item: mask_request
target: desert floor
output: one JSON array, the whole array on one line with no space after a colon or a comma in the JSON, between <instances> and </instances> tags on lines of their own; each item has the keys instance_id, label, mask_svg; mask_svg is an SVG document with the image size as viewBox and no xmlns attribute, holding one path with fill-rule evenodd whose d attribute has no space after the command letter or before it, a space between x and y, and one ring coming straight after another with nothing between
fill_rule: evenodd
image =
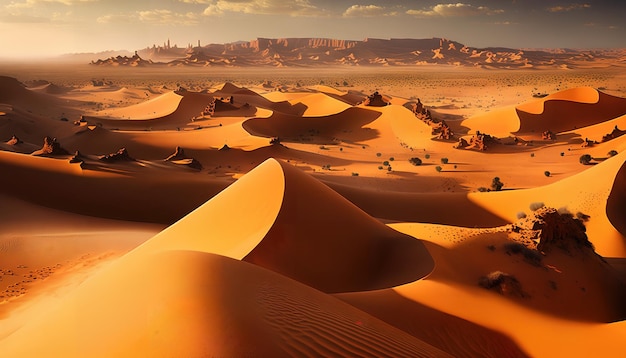
<instances>
[{"instance_id":1,"label":"desert floor","mask_svg":"<svg viewBox=\"0 0 626 358\"><path fill-rule=\"evenodd\" d=\"M626 314L626 132L626 72L612 67L583 70L494 70L433 66L411 68L247 69L161 67L141 68L109 68L55 64L5 64L0 71L0 356L431 356L486 357L621 356ZM496 176L504 186L492 185Z\"/></svg>"}]
</instances>

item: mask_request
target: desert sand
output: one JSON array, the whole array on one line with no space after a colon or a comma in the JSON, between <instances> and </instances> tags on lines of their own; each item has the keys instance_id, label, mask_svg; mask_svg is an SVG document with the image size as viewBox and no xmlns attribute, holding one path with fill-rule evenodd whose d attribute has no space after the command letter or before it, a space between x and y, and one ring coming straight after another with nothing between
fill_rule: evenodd
<instances>
[{"instance_id":1,"label":"desert sand","mask_svg":"<svg viewBox=\"0 0 626 358\"><path fill-rule=\"evenodd\" d=\"M92 67L53 65L46 67L5 66L0 82L0 357L268 356L515 357L593 356L620 357L626 325L626 77L619 67L567 70L539 69L500 70L426 66L418 68L230 69Z\"/></svg>"}]
</instances>

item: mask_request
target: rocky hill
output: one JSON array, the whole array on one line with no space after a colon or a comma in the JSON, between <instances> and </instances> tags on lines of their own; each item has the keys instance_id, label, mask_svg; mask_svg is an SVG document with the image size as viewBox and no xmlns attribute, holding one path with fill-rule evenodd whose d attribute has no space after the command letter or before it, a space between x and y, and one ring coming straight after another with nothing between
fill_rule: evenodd
<instances>
[{"instance_id":1,"label":"rocky hill","mask_svg":"<svg viewBox=\"0 0 626 358\"><path fill-rule=\"evenodd\" d=\"M574 50L570 49L530 50L506 48L476 48L443 38L419 39L368 39L357 41L322 38L284 38L278 39L258 38L252 41L181 48L173 52L169 48L167 59L160 54L159 48L148 48L137 53L146 59L146 65L192 66L217 66L240 67L254 66L295 67L307 67L341 65L362 66L409 66L434 64L494 68L571 68L614 65L626 65L626 50ZM91 62L96 65L138 65L133 61L116 61L98 60Z\"/></svg>"}]
</instances>

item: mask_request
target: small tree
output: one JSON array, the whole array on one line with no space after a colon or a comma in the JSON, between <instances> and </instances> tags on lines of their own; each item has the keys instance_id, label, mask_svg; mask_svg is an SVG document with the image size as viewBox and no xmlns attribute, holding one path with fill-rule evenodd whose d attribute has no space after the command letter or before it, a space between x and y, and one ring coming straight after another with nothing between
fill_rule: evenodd
<instances>
[{"instance_id":1,"label":"small tree","mask_svg":"<svg viewBox=\"0 0 626 358\"><path fill-rule=\"evenodd\" d=\"M441 157L441 163L444 164L448 164L449 160L447 157L443 157L442 159Z\"/></svg>"},{"instance_id":2,"label":"small tree","mask_svg":"<svg viewBox=\"0 0 626 358\"><path fill-rule=\"evenodd\" d=\"M441 172L442 171L442 167L440 166L436 166L435 168L437 172Z\"/></svg>"},{"instance_id":3,"label":"small tree","mask_svg":"<svg viewBox=\"0 0 626 358\"><path fill-rule=\"evenodd\" d=\"M409 162L415 166L418 166L422 164L422 160L420 158L416 157L413 157L409 159Z\"/></svg>"},{"instance_id":4,"label":"small tree","mask_svg":"<svg viewBox=\"0 0 626 358\"><path fill-rule=\"evenodd\" d=\"M504 185L503 181L502 183L499 177L494 177L491 184L491 188L495 191L501 191L503 186L505 186Z\"/></svg>"},{"instance_id":5,"label":"small tree","mask_svg":"<svg viewBox=\"0 0 626 358\"><path fill-rule=\"evenodd\" d=\"M584 154L579 158L579 162L584 165L589 165L592 159L593 159L590 154Z\"/></svg>"}]
</instances>

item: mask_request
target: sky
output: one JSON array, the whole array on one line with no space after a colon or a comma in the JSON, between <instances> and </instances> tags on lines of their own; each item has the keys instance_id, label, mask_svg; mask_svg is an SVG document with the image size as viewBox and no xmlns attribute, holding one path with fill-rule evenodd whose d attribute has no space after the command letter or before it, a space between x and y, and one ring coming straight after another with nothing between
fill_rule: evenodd
<instances>
[{"instance_id":1,"label":"sky","mask_svg":"<svg viewBox=\"0 0 626 358\"><path fill-rule=\"evenodd\" d=\"M583 2L544 0L465 0L461 2L402 0L376 1L368 0L146 0L0 0L0 57L15 57L52 56L70 53L95 52L111 50L137 50L167 41L180 47L189 44L223 43L252 40L256 38L313 37L361 40L368 38L421 38L444 37L472 47L549 48L626 48L626 2L622 0L588 0Z\"/></svg>"}]
</instances>

